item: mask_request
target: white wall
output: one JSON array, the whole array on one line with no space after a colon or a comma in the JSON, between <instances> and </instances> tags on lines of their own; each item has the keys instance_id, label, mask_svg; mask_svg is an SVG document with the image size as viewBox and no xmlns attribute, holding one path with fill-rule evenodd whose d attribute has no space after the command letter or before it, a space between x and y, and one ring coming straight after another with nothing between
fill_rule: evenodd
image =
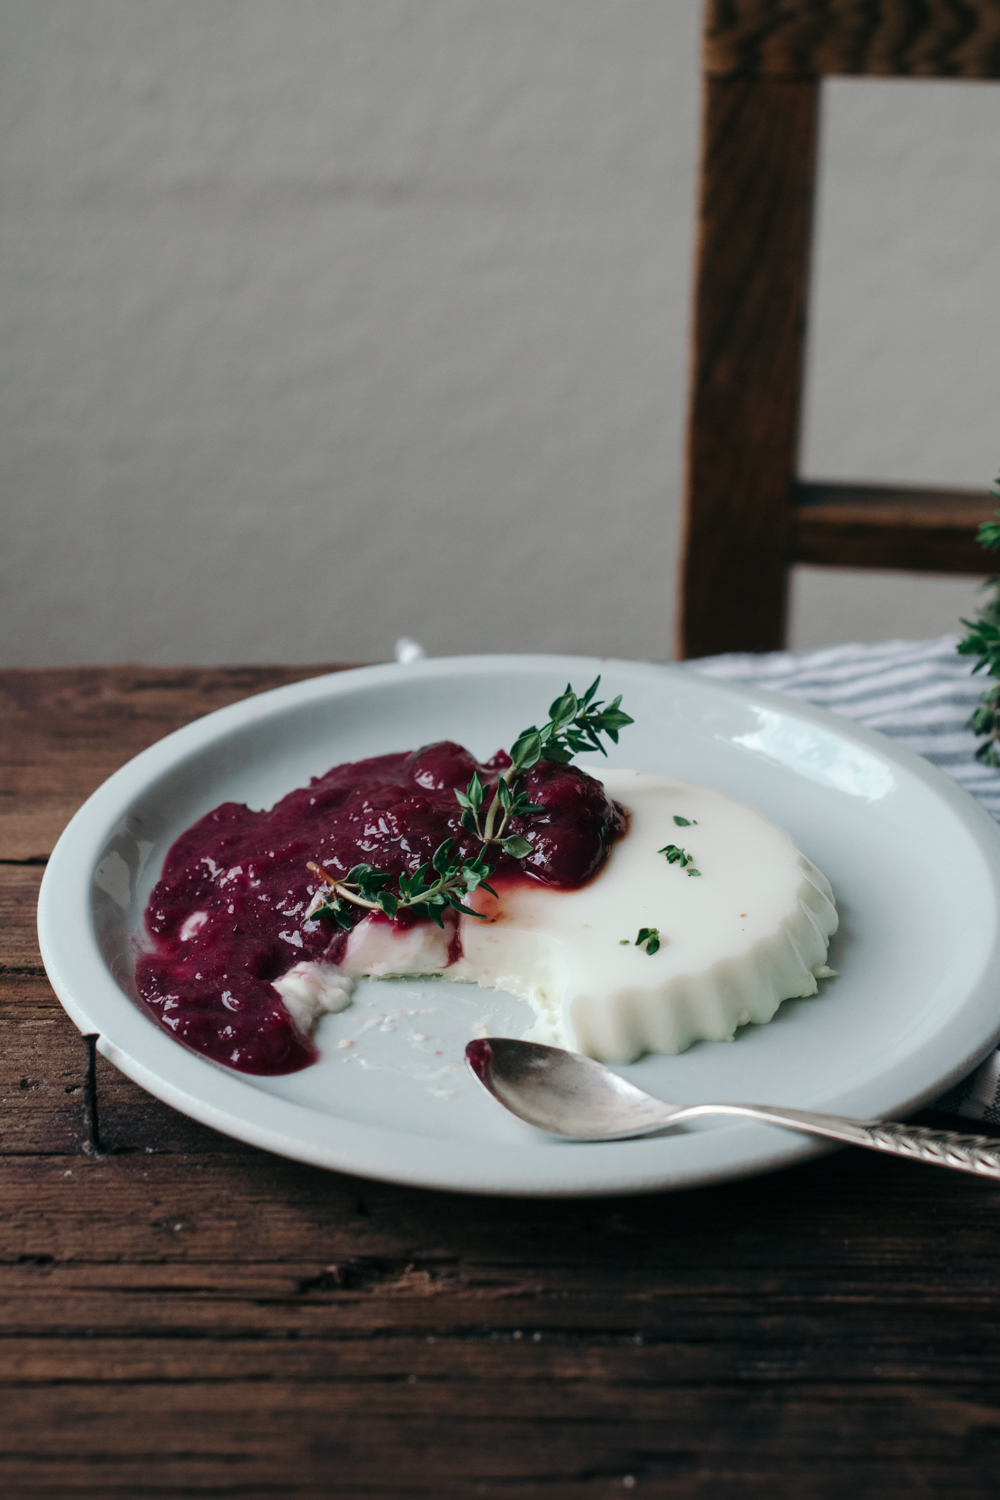
<instances>
[{"instance_id":1,"label":"white wall","mask_svg":"<svg viewBox=\"0 0 1000 1500\"><path fill-rule=\"evenodd\" d=\"M1000 468L1000 83L836 79L824 87L817 224L802 470L807 477L985 487ZM966 579L801 568L793 582L792 644L804 646L835 640L930 635L958 628L957 620L977 609L978 585Z\"/></svg>"},{"instance_id":2,"label":"white wall","mask_svg":"<svg viewBox=\"0 0 1000 1500\"><path fill-rule=\"evenodd\" d=\"M686 374L698 113L696 0L40 0L7 0L0 10L0 658L9 663L378 659L405 632L435 651L564 649L661 658L670 655ZM1000 89L969 85L840 83L830 91L823 151L828 162L804 459L810 474L984 484L999 462ZM794 640L936 633L970 605L964 581L849 579L799 570Z\"/></svg>"}]
</instances>

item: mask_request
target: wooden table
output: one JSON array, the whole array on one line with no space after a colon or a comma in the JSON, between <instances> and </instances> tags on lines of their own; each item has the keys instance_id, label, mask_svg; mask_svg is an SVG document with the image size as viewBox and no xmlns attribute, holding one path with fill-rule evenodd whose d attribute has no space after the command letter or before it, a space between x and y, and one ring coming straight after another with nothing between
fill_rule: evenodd
<instances>
[{"instance_id":1,"label":"wooden table","mask_svg":"<svg viewBox=\"0 0 1000 1500\"><path fill-rule=\"evenodd\" d=\"M630 1493L683 1500L986 1496L1000 1476L1000 1192L970 1177L850 1151L764 1179L662 1197L572 1202L484 1200L382 1185L291 1164L220 1136L174 1113L98 1061L103 1132L112 1152L88 1155L81 1107L84 1046L45 982L34 935L35 898L45 860L65 820L100 781L140 748L201 713L311 671L114 668L0 673L4 779L0 804L2 1107L0 1114L0 1491L7 1500L34 1497L408 1497L492 1496L576 1500Z\"/></svg>"}]
</instances>

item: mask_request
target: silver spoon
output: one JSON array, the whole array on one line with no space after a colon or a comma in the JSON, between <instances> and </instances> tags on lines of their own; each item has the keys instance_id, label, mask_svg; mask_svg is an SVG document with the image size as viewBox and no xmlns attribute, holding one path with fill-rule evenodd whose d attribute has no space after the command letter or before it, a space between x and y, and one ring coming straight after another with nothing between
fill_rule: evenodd
<instances>
[{"instance_id":1,"label":"silver spoon","mask_svg":"<svg viewBox=\"0 0 1000 1500\"><path fill-rule=\"evenodd\" d=\"M713 1115L735 1116L794 1129L808 1134L1000 1179L1000 1140L933 1130L888 1121L856 1120L802 1110L734 1103L667 1104L650 1096L597 1061L564 1049L494 1036L469 1042L465 1056L474 1075L495 1100L519 1119L548 1133L580 1141L612 1141L656 1133L691 1120Z\"/></svg>"}]
</instances>

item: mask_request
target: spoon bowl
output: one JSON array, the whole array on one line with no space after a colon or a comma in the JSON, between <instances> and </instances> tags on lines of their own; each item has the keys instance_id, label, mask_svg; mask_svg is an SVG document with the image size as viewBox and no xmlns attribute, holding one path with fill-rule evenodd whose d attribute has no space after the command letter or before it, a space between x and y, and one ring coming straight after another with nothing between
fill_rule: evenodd
<instances>
[{"instance_id":1,"label":"spoon bowl","mask_svg":"<svg viewBox=\"0 0 1000 1500\"><path fill-rule=\"evenodd\" d=\"M645 1134L668 1126L677 1107L665 1105L593 1059L560 1048L506 1038L495 1037L471 1041L466 1048L466 1059L474 1075L495 1100L518 1118L546 1132L578 1140L615 1140Z\"/></svg>"}]
</instances>

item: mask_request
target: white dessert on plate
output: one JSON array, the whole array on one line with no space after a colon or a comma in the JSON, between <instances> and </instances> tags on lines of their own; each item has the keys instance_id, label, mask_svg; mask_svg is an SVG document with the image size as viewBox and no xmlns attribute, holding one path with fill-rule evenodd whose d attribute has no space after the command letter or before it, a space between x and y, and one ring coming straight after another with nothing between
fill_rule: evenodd
<instances>
[{"instance_id":1,"label":"white dessert on plate","mask_svg":"<svg viewBox=\"0 0 1000 1500\"><path fill-rule=\"evenodd\" d=\"M561 890L526 881L502 885L497 899L480 887L469 900L482 917L458 916L461 956L454 959L453 931L425 921L402 931L380 918L365 918L352 929L339 965L300 962L274 984L303 1029L325 1011L344 1009L358 977L433 976L507 991L529 1002L537 1016L527 1038L565 1046L610 1062L628 1063L646 1052L678 1053L700 1040L731 1041L741 1025L769 1022L784 999L815 995L819 979L828 976L827 949L838 920L829 882L783 831L756 812L719 792L668 777L587 767L629 812L629 827L595 877L579 889ZM655 937L637 943L643 929Z\"/></svg>"}]
</instances>

